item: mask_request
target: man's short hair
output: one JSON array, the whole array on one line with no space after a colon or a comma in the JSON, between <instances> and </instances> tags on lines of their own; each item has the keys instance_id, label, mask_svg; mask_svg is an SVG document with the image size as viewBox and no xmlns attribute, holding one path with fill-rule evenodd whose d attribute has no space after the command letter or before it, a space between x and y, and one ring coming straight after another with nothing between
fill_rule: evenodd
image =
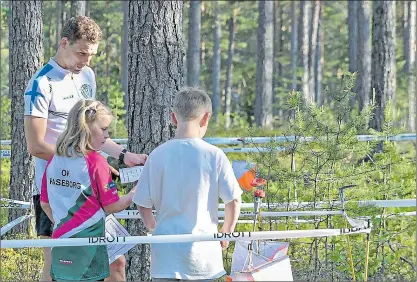
<instances>
[{"instance_id":1,"label":"man's short hair","mask_svg":"<svg viewBox=\"0 0 417 282\"><path fill-rule=\"evenodd\" d=\"M198 118L202 113L208 112L212 113L212 106L211 99L205 91L196 88L188 87L180 90L175 96L173 104L173 111L181 120L188 121Z\"/></svg>"},{"instance_id":2,"label":"man's short hair","mask_svg":"<svg viewBox=\"0 0 417 282\"><path fill-rule=\"evenodd\" d=\"M76 16L78 17L73 17L69 19L67 23L63 26L62 33L62 37L67 37L71 44L78 40L82 39L94 44L99 43L102 38L102 32L99 26L95 22L94 20L88 17L84 16Z\"/></svg>"}]
</instances>

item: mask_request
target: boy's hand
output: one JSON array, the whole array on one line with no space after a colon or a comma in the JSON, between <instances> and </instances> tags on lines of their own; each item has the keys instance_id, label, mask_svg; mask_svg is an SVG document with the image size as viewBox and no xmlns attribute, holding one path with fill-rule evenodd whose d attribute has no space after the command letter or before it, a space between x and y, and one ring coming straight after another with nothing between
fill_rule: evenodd
<instances>
[{"instance_id":1,"label":"boy's hand","mask_svg":"<svg viewBox=\"0 0 417 282\"><path fill-rule=\"evenodd\" d=\"M226 250L227 249L229 245L229 241L220 241L220 242L222 249L222 250Z\"/></svg>"}]
</instances>

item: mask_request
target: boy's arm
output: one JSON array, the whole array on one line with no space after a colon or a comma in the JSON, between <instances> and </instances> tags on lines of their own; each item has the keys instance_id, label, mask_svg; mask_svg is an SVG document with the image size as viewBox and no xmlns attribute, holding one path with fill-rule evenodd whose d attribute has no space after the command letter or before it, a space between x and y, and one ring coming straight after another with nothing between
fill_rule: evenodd
<instances>
[{"instance_id":1,"label":"boy's arm","mask_svg":"<svg viewBox=\"0 0 417 282\"><path fill-rule=\"evenodd\" d=\"M234 232L239 216L241 207L241 203L240 199L235 199L225 205L225 215L223 227L221 228L221 232L225 232L229 233Z\"/></svg>"},{"instance_id":2,"label":"boy's arm","mask_svg":"<svg viewBox=\"0 0 417 282\"><path fill-rule=\"evenodd\" d=\"M156 225L156 221L155 220L152 212L152 208L147 208L140 206L138 206L138 210L146 228L151 232L153 231Z\"/></svg>"}]
</instances>

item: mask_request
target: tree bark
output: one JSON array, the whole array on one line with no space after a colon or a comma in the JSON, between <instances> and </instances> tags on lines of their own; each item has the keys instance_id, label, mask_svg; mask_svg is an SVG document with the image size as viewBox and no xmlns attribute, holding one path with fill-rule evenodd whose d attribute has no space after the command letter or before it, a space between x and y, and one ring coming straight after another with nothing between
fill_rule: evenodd
<instances>
[{"instance_id":1,"label":"tree bark","mask_svg":"<svg viewBox=\"0 0 417 282\"><path fill-rule=\"evenodd\" d=\"M87 0L85 1L86 3L85 12L85 16L90 17L91 7L91 1ZM127 1L123 1L123 3L125 2Z\"/></svg>"},{"instance_id":2,"label":"tree bark","mask_svg":"<svg viewBox=\"0 0 417 282\"><path fill-rule=\"evenodd\" d=\"M408 120L408 127L409 131L416 132L415 122L416 118L416 113L415 109L416 105L416 90L415 85L416 75L415 71L416 51L416 1L407 1L407 28L405 32L408 39L405 43L409 46L405 46L405 57L406 61L405 68L408 78L408 85L407 89L409 101Z\"/></svg>"},{"instance_id":3,"label":"tree bark","mask_svg":"<svg viewBox=\"0 0 417 282\"><path fill-rule=\"evenodd\" d=\"M10 185L9 198L24 201L30 201L31 196L31 192L34 176L33 163L33 159L27 150L24 127L24 92L29 80L42 65L43 59L43 32L42 9L42 1L10 1L11 18L9 30L9 51L10 56L9 73L9 89L12 100L11 105L11 156ZM27 213L22 209L9 209L9 213L8 218L9 222ZM27 233L28 229L28 220L11 229L11 233Z\"/></svg>"},{"instance_id":4,"label":"tree bark","mask_svg":"<svg viewBox=\"0 0 417 282\"><path fill-rule=\"evenodd\" d=\"M105 55L106 75L106 91L103 93L101 101L106 105L110 105L110 75L111 77L110 70L110 39L109 41L110 33L110 23L109 18L106 19L105 38ZM109 9L109 4L110 4L109 0L106 0L106 10L108 13Z\"/></svg>"},{"instance_id":5,"label":"tree bark","mask_svg":"<svg viewBox=\"0 0 417 282\"><path fill-rule=\"evenodd\" d=\"M358 39L358 19L357 14L358 10L357 5L358 1L348 1L348 22L349 44L349 72L353 73L357 71L358 67L357 67Z\"/></svg>"},{"instance_id":6,"label":"tree bark","mask_svg":"<svg viewBox=\"0 0 417 282\"><path fill-rule=\"evenodd\" d=\"M258 32L257 39L258 45L257 52L258 56L257 59L256 82L255 121L256 125L260 127L270 127L272 124L272 88L273 66L273 8L274 2L270 1L260 0L258 6L259 15L258 22Z\"/></svg>"},{"instance_id":7,"label":"tree bark","mask_svg":"<svg viewBox=\"0 0 417 282\"><path fill-rule=\"evenodd\" d=\"M56 1L56 25L55 44L55 52L58 48L60 43L61 38L62 26L62 16L63 4L61 0L57 0L59 1Z\"/></svg>"},{"instance_id":8,"label":"tree bark","mask_svg":"<svg viewBox=\"0 0 417 282\"><path fill-rule=\"evenodd\" d=\"M172 97L180 88L183 84L182 76L184 47L182 37L182 17L183 1L131 1L129 3L129 45L128 64L129 74L128 133L129 137L127 146L129 151L148 154L156 147L173 137L173 129L170 124L170 113L172 105ZM150 281L150 246L142 244L134 247L127 255L127 281ZM127 229L130 234L146 236L146 231L141 220L127 220ZM131 209L137 209L132 204Z\"/></svg>"},{"instance_id":9,"label":"tree bark","mask_svg":"<svg viewBox=\"0 0 417 282\"><path fill-rule=\"evenodd\" d=\"M237 5L235 1L232 2L233 9L231 19L230 17L228 21L229 29L229 38L228 55L226 69L225 93L225 98L224 113L225 123L224 125L225 129L229 128L231 120L230 118L231 108L231 91L232 87L233 65L233 56L234 52L236 27L237 9L236 5Z\"/></svg>"},{"instance_id":10,"label":"tree bark","mask_svg":"<svg viewBox=\"0 0 417 282\"><path fill-rule=\"evenodd\" d=\"M384 123L384 110L389 100L394 108L395 102L396 80L395 51L395 2L391 1L374 1L373 4L372 42L372 78L371 87L375 89L375 103L374 116L370 123L370 127L380 132Z\"/></svg>"},{"instance_id":11,"label":"tree bark","mask_svg":"<svg viewBox=\"0 0 417 282\"><path fill-rule=\"evenodd\" d=\"M302 24L300 28L301 35L300 33L301 43L302 65L302 88L303 96L307 103L313 102L313 95L311 95L309 88L309 47L309 26L310 22L309 15L310 1L302 1L300 4L300 13L301 20L300 18Z\"/></svg>"},{"instance_id":12,"label":"tree bark","mask_svg":"<svg viewBox=\"0 0 417 282\"><path fill-rule=\"evenodd\" d=\"M315 72L317 68L316 59L317 55L316 53L317 47L318 31L320 12L320 6L321 2L317 0L314 3L311 25L311 36L310 40L311 44L311 48L309 51L309 76L308 81L310 94L311 98L310 98L312 102L316 100L317 93L315 93L315 86L316 76Z\"/></svg>"},{"instance_id":13,"label":"tree bark","mask_svg":"<svg viewBox=\"0 0 417 282\"><path fill-rule=\"evenodd\" d=\"M297 34L298 30L297 9L297 3L296 1L292 1L291 6L291 22L292 20L291 27L291 52L290 50L291 56L291 62L292 84L292 89L290 90L297 90L297 69L298 43L298 39L297 41L298 36Z\"/></svg>"},{"instance_id":14,"label":"tree bark","mask_svg":"<svg viewBox=\"0 0 417 282\"><path fill-rule=\"evenodd\" d=\"M369 1L360 0L357 4L358 6L358 56L357 60L358 64L358 72L356 80L356 99L359 104L359 111L369 104L369 100L371 96L371 43L370 28L371 20L371 2Z\"/></svg>"},{"instance_id":15,"label":"tree bark","mask_svg":"<svg viewBox=\"0 0 417 282\"><path fill-rule=\"evenodd\" d=\"M70 17L83 16L87 15L86 14L86 1L84 0L71 0L71 4Z\"/></svg>"},{"instance_id":16,"label":"tree bark","mask_svg":"<svg viewBox=\"0 0 417 282\"><path fill-rule=\"evenodd\" d=\"M122 3L123 17L123 27L122 50L122 73L121 71L122 79L121 77L122 84L122 88L124 93L123 100L125 109L127 113L128 101L128 48L128 32L129 34L128 24L129 8L128 1L123 1ZM127 117L126 115L126 121L125 121L126 126L128 124Z\"/></svg>"},{"instance_id":17,"label":"tree bark","mask_svg":"<svg viewBox=\"0 0 417 282\"><path fill-rule=\"evenodd\" d=\"M315 75L315 100L317 104L321 106L324 102L322 81L323 77L324 52L324 28L323 24L324 12L324 6L325 2L320 2L320 8L318 24L317 47L316 51L315 68L316 68Z\"/></svg>"},{"instance_id":18,"label":"tree bark","mask_svg":"<svg viewBox=\"0 0 417 282\"><path fill-rule=\"evenodd\" d=\"M282 55L283 44L282 35L281 28L282 30L282 23L283 9L282 4L277 1L274 1L273 21L274 25L273 30L274 28L273 51L273 84L272 88L273 102L273 116L282 116L282 109L280 103L279 93L280 81L282 77L282 66L280 62L280 59Z\"/></svg>"},{"instance_id":19,"label":"tree bark","mask_svg":"<svg viewBox=\"0 0 417 282\"><path fill-rule=\"evenodd\" d=\"M213 121L217 126L218 120L218 114L220 111L221 100L220 91L220 86L221 64L221 56L220 54L221 50L220 46L221 38L221 21L220 17L221 13L220 6L220 1L214 1L215 8L214 15L214 44L213 48L212 69L212 92L213 114Z\"/></svg>"},{"instance_id":20,"label":"tree bark","mask_svg":"<svg viewBox=\"0 0 417 282\"><path fill-rule=\"evenodd\" d=\"M201 35L200 37L201 29L201 0L195 1L190 1L189 33L188 40L187 63L187 86L198 86L200 83L200 53Z\"/></svg>"}]
</instances>

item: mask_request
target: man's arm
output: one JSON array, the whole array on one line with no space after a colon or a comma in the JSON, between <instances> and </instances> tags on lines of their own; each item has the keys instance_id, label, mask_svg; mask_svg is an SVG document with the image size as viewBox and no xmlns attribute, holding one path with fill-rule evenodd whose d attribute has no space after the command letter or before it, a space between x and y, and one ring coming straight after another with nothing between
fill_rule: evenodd
<instances>
[{"instance_id":1,"label":"man's arm","mask_svg":"<svg viewBox=\"0 0 417 282\"><path fill-rule=\"evenodd\" d=\"M155 220L152 212L152 208L147 208L140 206L138 206L138 210L146 228L151 232L153 231L156 225L156 221Z\"/></svg>"},{"instance_id":2,"label":"man's arm","mask_svg":"<svg viewBox=\"0 0 417 282\"><path fill-rule=\"evenodd\" d=\"M124 148L120 145L116 143L112 140L111 139L107 139L105 144L101 147L102 151L115 158L118 159L120 155ZM133 166L141 164L144 164L146 161L148 156L144 154L137 154L129 152L126 152L124 159L124 163L128 166Z\"/></svg>"},{"instance_id":3,"label":"man's arm","mask_svg":"<svg viewBox=\"0 0 417 282\"><path fill-rule=\"evenodd\" d=\"M30 154L34 156L45 160L49 160L54 155L55 151L55 146L48 143L44 140L45 135L47 126L47 119L39 117L33 116L25 116L24 120L25 136L26 136L27 148Z\"/></svg>"}]
</instances>

